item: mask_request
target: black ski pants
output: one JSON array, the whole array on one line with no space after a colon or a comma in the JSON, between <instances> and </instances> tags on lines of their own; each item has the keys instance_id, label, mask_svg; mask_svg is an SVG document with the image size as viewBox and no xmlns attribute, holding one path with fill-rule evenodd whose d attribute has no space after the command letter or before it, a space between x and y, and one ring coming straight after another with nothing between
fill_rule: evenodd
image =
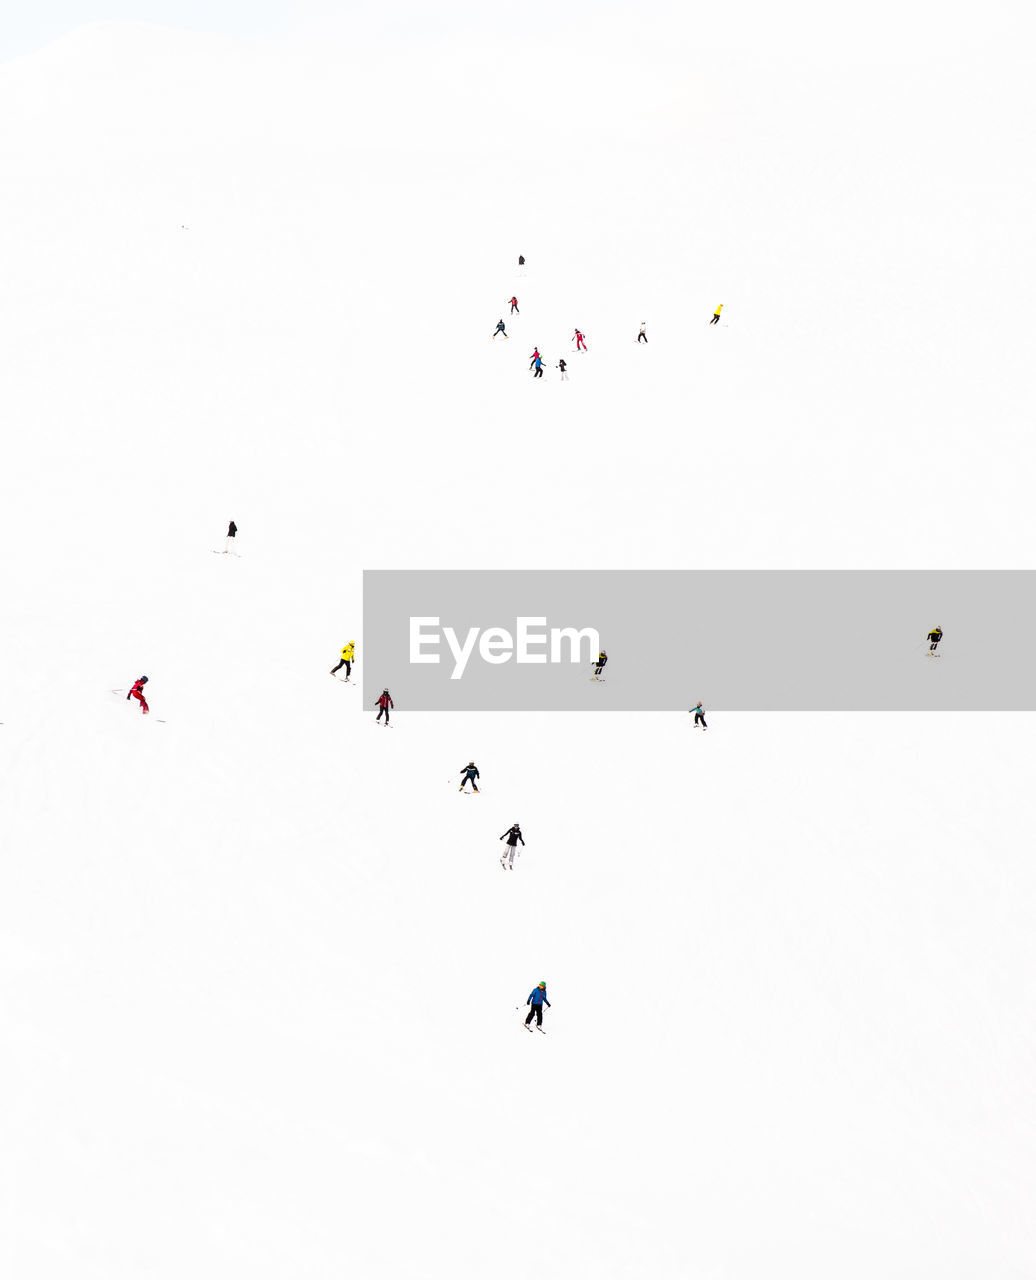
<instances>
[{"instance_id":1,"label":"black ski pants","mask_svg":"<svg viewBox=\"0 0 1036 1280\"><path fill-rule=\"evenodd\" d=\"M543 1018L543 1003L530 1005L529 1012L525 1021L525 1025L530 1025L535 1015L537 1026L541 1026Z\"/></svg>"},{"instance_id":2,"label":"black ski pants","mask_svg":"<svg viewBox=\"0 0 1036 1280\"><path fill-rule=\"evenodd\" d=\"M387 705L379 708L378 717L377 715L376 721L380 721L383 713L384 714L386 726L389 722L389 708Z\"/></svg>"},{"instance_id":3,"label":"black ski pants","mask_svg":"<svg viewBox=\"0 0 1036 1280\"><path fill-rule=\"evenodd\" d=\"M334 674L344 665L346 669L346 679L350 678L351 668L351 662L341 658L335 668L332 669L331 674Z\"/></svg>"},{"instance_id":4,"label":"black ski pants","mask_svg":"<svg viewBox=\"0 0 1036 1280\"><path fill-rule=\"evenodd\" d=\"M720 318L720 314L714 314L711 320L710 319L710 324L718 324Z\"/></svg>"},{"instance_id":5,"label":"black ski pants","mask_svg":"<svg viewBox=\"0 0 1036 1280\"><path fill-rule=\"evenodd\" d=\"M695 711L694 725L696 726L700 723L703 728L708 728L702 711Z\"/></svg>"},{"instance_id":6,"label":"black ski pants","mask_svg":"<svg viewBox=\"0 0 1036 1280\"><path fill-rule=\"evenodd\" d=\"M646 344L648 341L645 333L642 332L638 334L638 343L642 341Z\"/></svg>"}]
</instances>

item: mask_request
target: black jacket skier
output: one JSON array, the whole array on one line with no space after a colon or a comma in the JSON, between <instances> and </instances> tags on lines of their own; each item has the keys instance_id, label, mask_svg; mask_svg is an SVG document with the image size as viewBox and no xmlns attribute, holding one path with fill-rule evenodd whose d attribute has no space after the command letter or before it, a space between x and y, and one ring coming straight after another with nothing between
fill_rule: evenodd
<instances>
[{"instance_id":1,"label":"black jacket skier","mask_svg":"<svg viewBox=\"0 0 1036 1280\"><path fill-rule=\"evenodd\" d=\"M513 870L514 859L517 853L517 846L520 841L523 847L525 843L520 830L519 824L516 823L498 839L508 841L501 859L501 866Z\"/></svg>"},{"instance_id":2,"label":"black jacket skier","mask_svg":"<svg viewBox=\"0 0 1036 1280\"><path fill-rule=\"evenodd\" d=\"M941 626L937 626L928 634L927 638L930 642L929 653L935 653L938 643L942 640L943 632Z\"/></svg>"},{"instance_id":3,"label":"black jacket skier","mask_svg":"<svg viewBox=\"0 0 1036 1280\"><path fill-rule=\"evenodd\" d=\"M466 784L470 779L475 794L479 791L476 780L480 776L479 771L473 762L469 762L461 772L463 775L461 784L459 790L463 792Z\"/></svg>"}]
</instances>

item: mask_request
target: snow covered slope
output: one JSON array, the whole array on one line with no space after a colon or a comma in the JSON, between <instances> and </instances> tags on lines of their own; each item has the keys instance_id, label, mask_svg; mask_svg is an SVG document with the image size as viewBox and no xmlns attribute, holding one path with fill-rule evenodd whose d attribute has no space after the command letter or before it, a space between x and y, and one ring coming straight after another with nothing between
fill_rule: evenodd
<instances>
[{"instance_id":1,"label":"snow covered slope","mask_svg":"<svg viewBox=\"0 0 1036 1280\"><path fill-rule=\"evenodd\" d=\"M713 716L704 736L683 716L414 716L400 700L390 733L374 726L369 693L328 678L340 646L356 639L361 674L393 684L363 643L359 574L364 567L1028 567L1032 535L1030 231L1026 82L948 61L895 66L866 51L817 68L695 43L688 73L690 16L673 32L601 26L503 42L478 27L464 40L263 45L144 27L101 24L0 69L5 232L0 243L2 382L0 737L4 849L0 866L0 1268L9 1276L720 1277L1030 1277L1036 1262L1029 1189L1036 1181L1031 744L1023 717ZM547 1036L523 1034L517 1009L541 977L548 985ZM498 835L518 819L528 840L514 873L500 871ZM953 601L919 606L919 630L941 622L952 662ZM153 714L144 719L123 695L144 671ZM457 771L474 757L484 793L459 797ZM851 620L832 619L832 638L853 660ZM240 557L212 555L233 517ZM526 370L534 343L548 359L542 383ZM683 679L678 654L647 681ZM569 352L576 324L591 350ZM501 315L512 339L489 341Z\"/></svg>"}]
</instances>

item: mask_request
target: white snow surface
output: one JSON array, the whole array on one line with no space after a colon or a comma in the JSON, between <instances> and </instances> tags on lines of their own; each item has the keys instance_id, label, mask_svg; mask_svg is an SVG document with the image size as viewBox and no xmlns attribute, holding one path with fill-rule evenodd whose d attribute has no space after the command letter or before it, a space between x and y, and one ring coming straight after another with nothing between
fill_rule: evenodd
<instances>
[{"instance_id":1,"label":"white snow surface","mask_svg":"<svg viewBox=\"0 0 1036 1280\"><path fill-rule=\"evenodd\" d=\"M683 715L407 715L406 680L362 648L362 568L1030 567L1033 530L1031 81L992 40L935 52L840 35L830 56L795 56L795 37L745 53L688 10L679 27L532 16L535 29L400 42L361 35L262 43L119 23L88 27L0 69L2 423L0 699L0 1273L9 1277L413 1277L701 1280L1025 1277L1036 1275L1033 788L1029 716L711 715L704 735ZM357 640L366 695L327 676L346 640ZM547 1036L523 1034L524 1000L541 977L548 985ZM918 636L941 622L953 662L953 600L918 601ZM517 819L528 841L513 873L500 871L498 835ZM388 682L397 701L391 733L373 725L372 693ZM831 641L854 660L852 618L831 618ZM152 715L143 718L123 694L145 672ZM484 793L459 797L459 769L474 757ZM643 680L685 681L680 653ZM213 555L233 517L240 557ZM548 360L542 383L526 371L534 343Z\"/></svg>"}]
</instances>

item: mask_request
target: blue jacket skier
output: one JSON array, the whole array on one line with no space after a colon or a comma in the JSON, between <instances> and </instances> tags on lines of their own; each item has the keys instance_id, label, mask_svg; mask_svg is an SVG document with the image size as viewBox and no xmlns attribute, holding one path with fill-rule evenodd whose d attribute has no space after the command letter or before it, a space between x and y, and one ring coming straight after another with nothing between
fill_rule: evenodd
<instances>
[{"instance_id":1,"label":"blue jacket skier","mask_svg":"<svg viewBox=\"0 0 1036 1280\"><path fill-rule=\"evenodd\" d=\"M469 762L467 766L461 771L463 775L459 790L464 791L466 784L470 779L474 793L478 793L479 789L476 780L480 776L479 771L473 762Z\"/></svg>"},{"instance_id":2,"label":"blue jacket skier","mask_svg":"<svg viewBox=\"0 0 1036 1280\"><path fill-rule=\"evenodd\" d=\"M551 1007L547 995L545 982L541 981L535 989L531 992L527 1002L529 1006L529 1012L525 1021L526 1028L531 1031L531 1023L535 1015L537 1022L537 1026L542 1030L543 1006Z\"/></svg>"}]
</instances>

